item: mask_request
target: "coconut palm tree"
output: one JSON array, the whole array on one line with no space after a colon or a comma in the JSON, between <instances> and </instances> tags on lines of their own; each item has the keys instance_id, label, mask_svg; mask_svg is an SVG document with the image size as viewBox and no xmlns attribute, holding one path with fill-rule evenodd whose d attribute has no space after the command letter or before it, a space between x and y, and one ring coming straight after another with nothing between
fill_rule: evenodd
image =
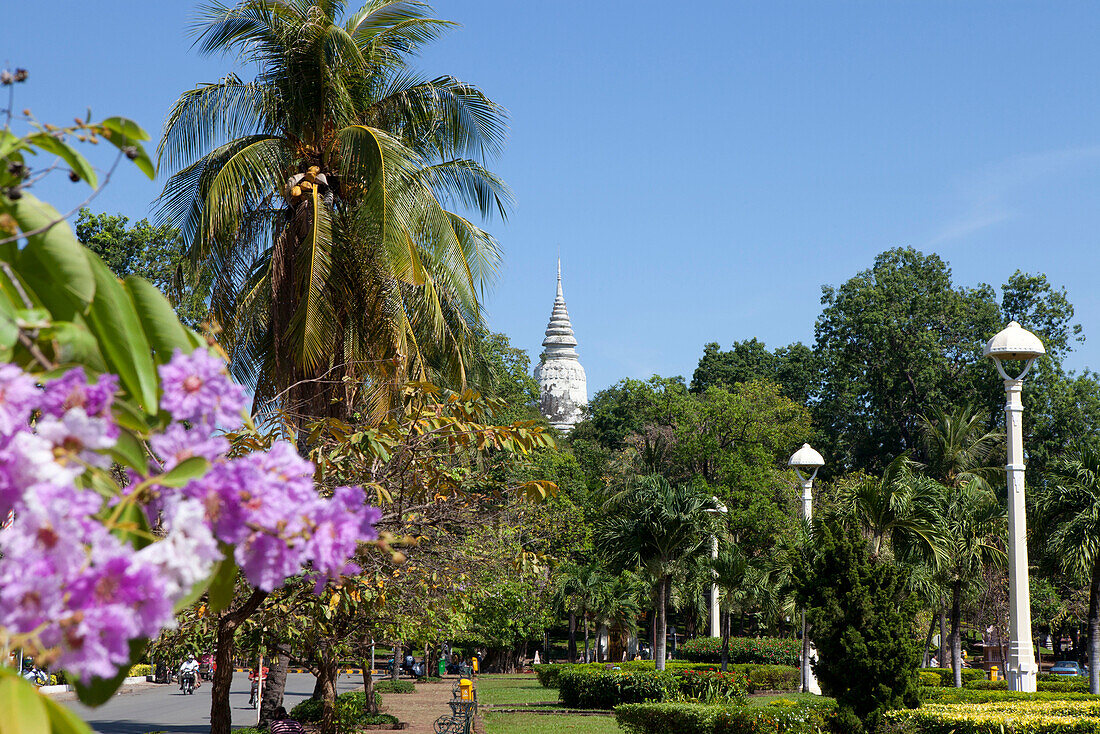
<instances>
[{"instance_id":1,"label":"coconut palm tree","mask_svg":"<svg viewBox=\"0 0 1100 734\"><path fill-rule=\"evenodd\" d=\"M955 488L969 482L978 481L992 486L996 479L1003 476L1003 468L989 463L994 454L1003 447L1004 432L986 430L989 418L986 412L965 404L948 411L935 409L927 416L921 415L921 446L928 460L924 473L947 487Z\"/></svg>"},{"instance_id":2,"label":"coconut palm tree","mask_svg":"<svg viewBox=\"0 0 1100 734\"><path fill-rule=\"evenodd\" d=\"M347 13L342 0L245 0L228 6L216 1L202 7L194 27L200 53L229 55L258 73L250 82L235 75L185 91L172 107L159 148L159 164L171 172L161 198L161 218L182 230L197 274L213 277L212 313L219 323L235 377L254 387L257 409L277 406L293 414L344 416L356 401L381 414L395 401L408 376L462 385L469 371L472 336L481 323L480 295L495 271L499 251L491 235L444 205L459 204L487 216L504 214L510 203L508 188L482 165L500 150L505 136L503 110L476 88L448 76L426 79L409 68L410 58L454 24L429 17L427 5L409 0L368 0L358 11Z\"/></svg>"},{"instance_id":3,"label":"coconut palm tree","mask_svg":"<svg viewBox=\"0 0 1100 734\"><path fill-rule=\"evenodd\" d=\"M708 510L714 510L717 504L713 496L699 489L685 485L672 485L660 475L639 478L605 506L606 515L596 526L594 534L595 549L613 565L626 570L641 567L653 581L657 591L657 637L654 655L657 669L664 670L667 628L668 589L673 568L684 559L692 556L708 545L714 521Z\"/></svg>"},{"instance_id":4,"label":"coconut palm tree","mask_svg":"<svg viewBox=\"0 0 1100 734\"><path fill-rule=\"evenodd\" d=\"M1091 693L1100 693L1100 453L1095 446L1085 444L1067 456L1056 458L1048 468L1048 487L1039 495L1037 505L1039 511L1052 530L1049 540L1052 550L1062 561L1064 571L1072 576L1089 580L1089 603L1088 618L1089 640L1089 684Z\"/></svg>"}]
</instances>

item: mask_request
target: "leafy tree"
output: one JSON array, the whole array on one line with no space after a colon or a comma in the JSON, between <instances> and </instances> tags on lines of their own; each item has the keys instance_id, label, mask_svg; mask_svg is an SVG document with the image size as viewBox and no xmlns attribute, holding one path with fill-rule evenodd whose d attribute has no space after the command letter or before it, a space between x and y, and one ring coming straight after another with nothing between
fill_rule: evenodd
<instances>
[{"instance_id":1,"label":"leafy tree","mask_svg":"<svg viewBox=\"0 0 1100 734\"><path fill-rule=\"evenodd\" d=\"M77 240L101 257L116 276L123 279L132 275L143 277L155 286L171 300L181 321L194 329L206 318L209 283L195 283L185 259L184 246L178 230L168 225L153 226L145 218L130 227L128 218L120 215L94 214L86 207L79 212L75 227Z\"/></svg>"},{"instance_id":2,"label":"leafy tree","mask_svg":"<svg viewBox=\"0 0 1100 734\"><path fill-rule=\"evenodd\" d=\"M987 395L991 401L999 392L990 369L977 370L983 343L1002 327L992 288L982 285L975 288L954 287L948 265L936 255L925 255L911 248L889 250L876 257L873 267L856 275L838 288L823 286L823 311L817 320L815 350L824 368L821 402L816 411L831 446L832 470L843 471L855 468L882 469L883 457L918 449L920 417L938 405L964 403L972 394Z\"/></svg>"},{"instance_id":3,"label":"leafy tree","mask_svg":"<svg viewBox=\"0 0 1100 734\"><path fill-rule=\"evenodd\" d=\"M503 110L476 88L445 75L429 80L410 70L410 58L454 24L429 17L426 4L398 0L371 0L344 17L344 4L245 0L230 6L216 1L202 8L194 28L198 47L203 54L226 54L259 72L251 82L232 75L184 92L172 107L159 148L160 164L173 173L161 197L162 219L181 230L193 264L213 281L212 312L226 330L222 337L237 377L253 387L258 408L277 403L296 415L344 417L350 404L366 405L376 419L398 403L408 376L461 388L473 369L471 349L482 319L479 296L495 270L499 252L492 236L443 205L468 206L485 217L507 212L511 192L481 164L501 150L505 135Z\"/></svg>"},{"instance_id":4,"label":"leafy tree","mask_svg":"<svg viewBox=\"0 0 1100 734\"><path fill-rule=\"evenodd\" d=\"M711 386L722 386L732 388L739 383L757 381L766 381L778 384L785 396L803 405L816 393L820 381L819 368L814 352L808 347L798 342L769 352L763 343L754 338L748 340L735 342L729 351L722 351L717 343L708 343L693 375L690 387L692 392L703 393Z\"/></svg>"},{"instance_id":5,"label":"leafy tree","mask_svg":"<svg viewBox=\"0 0 1100 734\"><path fill-rule=\"evenodd\" d=\"M907 571L882 559L872 559L867 543L856 530L848 530L834 517L815 522L813 553L800 561L795 577L800 579L797 601L803 606L819 656L813 667L825 693L838 699L838 727L850 731L875 730L885 709L918 706L917 670L920 660L920 648L911 628L918 606L908 587Z\"/></svg>"},{"instance_id":6,"label":"leafy tree","mask_svg":"<svg viewBox=\"0 0 1100 734\"><path fill-rule=\"evenodd\" d=\"M1053 531L1048 539L1051 547L1062 560L1062 569L1073 578L1087 579L1089 586L1088 619L1089 647L1089 683L1091 693L1100 693L1100 452L1094 446L1085 444L1073 453L1054 462L1050 469L1051 483L1040 496L1039 507Z\"/></svg>"},{"instance_id":7,"label":"leafy tree","mask_svg":"<svg viewBox=\"0 0 1100 734\"><path fill-rule=\"evenodd\" d=\"M614 566L626 570L642 567L657 588L657 639L654 653L657 669L664 670L667 628L668 587L674 565L699 551L709 540L712 531L713 519L707 511L716 508L713 496L688 485L672 485L664 478L657 475L639 478L608 503L606 516L595 527L594 548L597 553L609 559Z\"/></svg>"},{"instance_id":8,"label":"leafy tree","mask_svg":"<svg viewBox=\"0 0 1100 734\"><path fill-rule=\"evenodd\" d=\"M540 395L538 382L533 378L528 353L512 346L507 336L499 333L482 333L477 344L477 362L480 366L482 375L478 387L488 395L501 400L501 406L494 412L494 420L505 424L523 420L541 420L538 408Z\"/></svg>"}]
</instances>

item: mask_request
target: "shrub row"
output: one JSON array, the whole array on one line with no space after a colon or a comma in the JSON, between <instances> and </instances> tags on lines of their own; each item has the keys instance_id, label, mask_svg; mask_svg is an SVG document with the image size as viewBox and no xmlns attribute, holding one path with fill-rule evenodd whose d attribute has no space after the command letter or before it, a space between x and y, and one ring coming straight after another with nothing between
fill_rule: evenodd
<instances>
[{"instance_id":1,"label":"shrub row","mask_svg":"<svg viewBox=\"0 0 1100 734\"><path fill-rule=\"evenodd\" d=\"M828 698L812 704L780 699L764 707L752 708L741 706L707 706L695 704L666 703L625 704L615 708L616 721L622 729L630 734L666 734L671 731L680 734L813 734L825 728L827 719L834 705Z\"/></svg>"},{"instance_id":2,"label":"shrub row","mask_svg":"<svg viewBox=\"0 0 1100 734\"><path fill-rule=\"evenodd\" d=\"M922 685L938 685L946 687L950 687L954 686L954 681L953 670L950 668L922 668L920 671L920 677ZM964 685L971 681L988 679L988 673L982 669L976 668L963 668L961 676ZM939 683L932 682L932 676L938 677Z\"/></svg>"},{"instance_id":3,"label":"shrub row","mask_svg":"<svg viewBox=\"0 0 1100 734\"><path fill-rule=\"evenodd\" d=\"M1068 693L1075 692L1089 692L1089 687L1087 679L1079 678L1078 679L1046 680L1040 680L1037 684L1037 690L1041 692ZM965 688L976 690L1008 690L1007 680L1002 679L997 681L985 680L976 680L963 684Z\"/></svg>"},{"instance_id":4,"label":"shrub row","mask_svg":"<svg viewBox=\"0 0 1100 734\"><path fill-rule=\"evenodd\" d=\"M1003 690L982 690L965 688L959 689L953 688L926 688L922 690L922 699L928 702L948 704L953 703L983 703L1025 701L1067 701L1100 700L1100 696L1076 692L1040 692L1036 693L1018 692Z\"/></svg>"},{"instance_id":5,"label":"shrub row","mask_svg":"<svg viewBox=\"0 0 1100 734\"><path fill-rule=\"evenodd\" d=\"M369 724L398 724L398 718L388 714L370 715L366 713L366 696L363 690L344 692L337 697L336 702L337 730L342 734L359 731L362 726ZM308 699L296 705L290 713L292 719L305 723L321 722L322 714L322 702L314 699ZM375 697L380 706L381 699L376 691Z\"/></svg>"},{"instance_id":6,"label":"shrub row","mask_svg":"<svg viewBox=\"0 0 1100 734\"><path fill-rule=\"evenodd\" d=\"M658 671L646 672L584 671L564 670L559 675L559 699L565 707L587 709L610 709L621 703L639 703L649 701L665 701L675 696L679 689L679 682L672 673Z\"/></svg>"},{"instance_id":7,"label":"shrub row","mask_svg":"<svg viewBox=\"0 0 1100 734\"><path fill-rule=\"evenodd\" d=\"M687 670L676 674L679 685L679 692L682 697L693 699L705 703L745 703L747 690L747 675L734 671L703 671Z\"/></svg>"},{"instance_id":8,"label":"shrub row","mask_svg":"<svg viewBox=\"0 0 1100 734\"><path fill-rule=\"evenodd\" d=\"M955 704L926 704L919 709L890 711L886 715L887 721L895 724L900 731L915 734L1100 734L1100 700L1016 700L994 702Z\"/></svg>"},{"instance_id":9,"label":"shrub row","mask_svg":"<svg viewBox=\"0 0 1100 734\"><path fill-rule=\"evenodd\" d=\"M734 664L729 666L729 670L746 676L746 687L750 693L766 690L786 691L798 689L800 678L798 667L774 665ZM600 672L606 670L606 664L542 664L534 666L540 685L546 688L559 688L559 676L563 670ZM719 669L712 664L669 661L666 666L666 672L679 673L690 670L699 671L713 671ZM653 661L629 661L614 665L623 672L650 672L655 670Z\"/></svg>"},{"instance_id":10,"label":"shrub row","mask_svg":"<svg viewBox=\"0 0 1100 734\"><path fill-rule=\"evenodd\" d=\"M759 664L797 666L801 652L801 641L793 638L738 638L729 639L729 662ZM678 657L691 662L720 663L722 643L721 638L707 637L699 637L686 641L678 651Z\"/></svg>"},{"instance_id":11,"label":"shrub row","mask_svg":"<svg viewBox=\"0 0 1100 734\"><path fill-rule=\"evenodd\" d=\"M128 674L129 677L140 677L147 676L152 674L152 666L148 664L138 664L130 667Z\"/></svg>"}]
</instances>

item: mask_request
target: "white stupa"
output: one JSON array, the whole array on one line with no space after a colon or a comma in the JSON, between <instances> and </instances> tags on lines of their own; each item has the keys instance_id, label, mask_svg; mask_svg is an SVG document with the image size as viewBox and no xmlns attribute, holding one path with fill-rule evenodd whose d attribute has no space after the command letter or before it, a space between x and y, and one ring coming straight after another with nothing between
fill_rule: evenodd
<instances>
[{"instance_id":1,"label":"white stupa","mask_svg":"<svg viewBox=\"0 0 1100 734\"><path fill-rule=\"evenodd\" d=\"M562 288L560 258L558 262L557 292L551 317L542 344L544 348L539 365L535 368L534 377L539 383L541 391L540 410L554 428L567 432L582 418L582 407L587 404L586 374L580 363L576 348L577 344L567 310Z\"/></svg>"}]
</instances>

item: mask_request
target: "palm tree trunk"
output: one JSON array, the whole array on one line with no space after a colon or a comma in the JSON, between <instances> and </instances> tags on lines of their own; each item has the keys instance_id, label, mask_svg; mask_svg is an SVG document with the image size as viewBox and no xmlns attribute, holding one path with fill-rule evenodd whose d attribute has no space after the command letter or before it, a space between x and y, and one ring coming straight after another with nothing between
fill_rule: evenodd
<instances>
[{"instance_id":1,"label":"palm tree trunk","mask_svg":"<svg viewBox=\"0 0 1100 734\"><path fill-rule=\"evenodd\" d=\"M666 654L667 620L666 609L667 597L665 580L663 577L659 583L658 593L657 616L657 638L654 652L655 664L656 670L664 670Z\"/></svg>"},{"instance_id":2,"label":"palm tree trunk","mask_svg":"<svg viewBox=\"0 0 1100 734\"><path fill-rule=\"evenodd\" d=\"M577 649L576 632L577 622L575 613L570 612L568 619L569 627L568 650L567 650L569 662L574 665L577 660ZM547 655L550 655L548 650Z\"/></svg>"},{"instance_id":3,"label":"palm tree trunk","mask_svg":"<svg viewBox=\"0 0 1100 734\"><path fill-rule=\"evenodd\" d=\"M935 613L933 614L930 623L923 651L922 667L926 668L929 667L929 647L934 633L934 629L937 621Z\"/></svg>"},{"instance_id":4,"label":"palm tree trunk","mask_svg":"<svg viewBox=\"0 0 1100 734\"><path fill-rule=\"evenodd\" d=\"M721 670L724 672L728 670L730 633L731 621L729 612L727 611L721 616L722 624L722 638L721 661Z\"/></svg>"},{"instance_id":5,"label":"palm tree trunk","mask_svg":"<svg viewBox=\"0 0 1100 734\"><path fill-rule=\"evenodd\" d=\"M583 663L589 663L589 647L590 643L589 638L589 626L587 613L585 613L583 617L584 633L584 654Z\"/></svg>"},{"instance_id":6,"label":"palm tree trunk","mask_svg":"<svg viewBox=\"0 0 1100 734\"><path fill-rule=\"evenodd\" d=\"M947 655L947 639L946 616L943 602L941 598L939 614L939 631L940 637L939 641L938 662L938 667L946 667Z\"/></svg>"},{"instance_id":7,"label":"palm tree trunk","mask_svg":"<svg viewBox=\"0 0 1100 734\"><path fill-rule=\"evenodd\" d=\"M1093 564L1090 593L1088 625L1089 629L1089 679L1090 693L1100 693L1100 554L1098 554Z\"/></svg>"},{"instance_id":8,"label":"palm tree trunk","mask_svg":"<svg viewBox=\"0 0 1100 734\"><path fill-rule=\"evenodd\" d=\"M962 581L956 581L953 586L951 617L951 644L952 664L954 675L954 683L956 688L962 688L962 681L961 670L962 666L961 645L961 605Z\"/></svg>"}]
</instances>

